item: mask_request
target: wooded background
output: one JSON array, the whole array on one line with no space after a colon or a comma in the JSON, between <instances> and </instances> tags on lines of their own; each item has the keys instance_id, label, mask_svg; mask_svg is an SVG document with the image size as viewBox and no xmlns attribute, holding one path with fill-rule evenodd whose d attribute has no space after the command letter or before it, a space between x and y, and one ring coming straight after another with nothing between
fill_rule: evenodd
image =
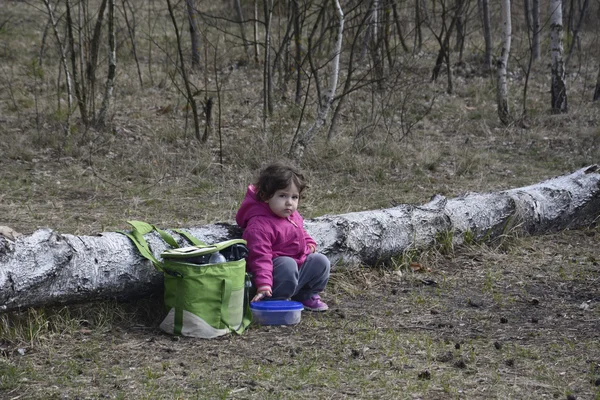
<instances>
[{"instance_id":1,"label":"wooded background","mask_svg":"<svg viewBox=\"0 0 600 400\"><path fill-rule=\"evenodd\" d=\"M402 0L244 1L220 1L44 0L27 2L29 14L39 22L36 41L25 46L30 58L23 87L5 79L4 112L23 110L24 97L34 100L37 130L43 130L42 120L51 116L67 137L76 129L109 129L127 97L146 87L162 87L177 100L185 135L189 131L204 144L215 131L221 139L224 103L240 102L253 105L247 112L261 114L261 131L271 130L273 112L288 108L296 110L286 142L288 155L298 160L317 133L330 139L345 132L344 123L353 123L349 114L385 127L396 140L409 134L416 122L429 113L437 94L423 90L424 70L429 70L429 80L445 79L447 94L472 74L489 74L496 81L498 117L507 125L528 114L528 88L534 63L551 65L545 73L551 81L546 101L552 112L567 112L569 90L566 76L586 68L599 68L600 57L585 50L598 46L597 22L600 15L600 2L591 0L543 1ZM223 90L232 71L242 68L262 69L262 77L252 80L253 97L239 98ZM353 110L348 98L377 93L381 99L368 110ZM11 49L5 45L2 55L5 75L19 74ZM0 18L1 35L10 36L15 28L9 12ZM517 92L521 100L518 108L509 106L508 91ZM600 69L595 86L588 95L596 101L600 96ZM418 62L426 52L437 55L428 62ZM17 7L17 1L6 1L3 8ZM326 128L318 132L327 119ZM168 114L173 110L157 110Z\"/></svg>"}]
</instances>

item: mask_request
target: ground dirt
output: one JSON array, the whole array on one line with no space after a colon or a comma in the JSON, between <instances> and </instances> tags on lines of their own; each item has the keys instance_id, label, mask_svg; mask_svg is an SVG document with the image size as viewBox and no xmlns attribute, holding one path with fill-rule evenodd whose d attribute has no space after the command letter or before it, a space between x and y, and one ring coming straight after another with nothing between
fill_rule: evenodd
<instances>
[{"instance_id":1,"label":"ground dirt","mask_svg":"<svg viewBox=\"0 0 600 400\"><path fill-rule=\"evenodd\" d=\"M330 285L323 297L331 309L323 313L303 312L301 322L295 326L270 327L253 325L241 336L228 336L213 340L171 337L157 329L160 301L150 299L132 304L99 304L70 310L76 325L61 332L51 330L43 332L30 343L1 341L2 398L61 399L115 398L234 398L387 398L428 399L457 398L474 399L505 398L524 399L559 398L598 399L600 392L600 273L597 229L585 229L535 237L513 238L495 248L485 245L460 249L451 254L430 254L409 270L352 268L334 273ZM95 315L128 314L102 323Z\"/></svg>"}]
</instances>

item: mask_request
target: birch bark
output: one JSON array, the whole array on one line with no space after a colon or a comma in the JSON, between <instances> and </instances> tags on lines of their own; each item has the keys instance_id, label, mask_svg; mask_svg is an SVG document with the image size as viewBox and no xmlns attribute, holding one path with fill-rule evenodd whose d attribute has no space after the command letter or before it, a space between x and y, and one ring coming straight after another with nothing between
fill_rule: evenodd
<instances>
[{"instance_id":1,"label":"birch bark","mask_svg":"<svg viewBox=\"0 0 600 400\"><path fill-rule=\"evenodd\" d=\"M562 0L550 0L550 28L551 50L551 109L553 113L562 113L567 112L567 100L565 74L563 59L563 45Z\"/></svg>"},{"instance_id":2,"label":"birch bark","mask_svg":"<svg viewBox=\"0 0 600 400\"><path fill-rule=\"evenodd\" d=\"M510 122L510 117L508 101L507 68L511 45L511 39L512 31L510 5L510 0L502 0L501 5L501 15L503 28L502 31L502 49L497 61L497 100L498 114L501 121L506 125Z\"/></svg>"},{"instance_id":3,"label":"birch bark","mask_svg":"<svg viewBox=\"0 0 600 400\"><path fill-rule=\"evenodd\" d=\"M328 256L334 265L341 263L361 263L372 265L385 262L409 249L420 249L434 245L439 234L451 232L454 246L463 243L466 236L478 239L493 238L505 233L507 228L513 226L532 234L585 226L597 220L600 215L600 166L592 165L567 175L560 176L530 186L492 193L471 193L452 199L436 196L428 203L422 206L404 205L386 209L325 216L305 221L306 229L318 243L319 251ZM56 233L48 229L44 229L12 240L0 234L0 312L54 303L82 302L110 298L125 298L140 297L161 289L162 277L149 262L142 258L128 238L121 234L110 232L95 236L76 236ZM241 232L236 225L216 224L186 230L203 241L213 243L241 236ZM145 236L156 257L167 247L157 234L152 233Z\"/></svg>"}]
</instances>

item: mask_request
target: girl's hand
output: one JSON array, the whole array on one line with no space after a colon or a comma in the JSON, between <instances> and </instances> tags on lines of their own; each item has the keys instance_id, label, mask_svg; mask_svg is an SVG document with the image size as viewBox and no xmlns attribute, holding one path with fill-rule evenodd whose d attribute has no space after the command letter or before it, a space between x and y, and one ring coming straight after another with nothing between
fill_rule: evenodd
<instances>
[{"instance_id":1,"label":"girl's hand","mask_svg":"<svg viewBox=\"0 0 600 400\"><path fill-rule=\"evenodd\" d=\"M308 245L311 251L311 253L315 253L316 251L316 246L314 244L310 244Z\"/></svg>"},{"instance_id":2,"label":"girl's hand","mask_svg":"<svg viewBox=\"0 0 600 400\"><path fill-rule=\"evenodd\" d=\"M266 297L271 297L272 295L272 291L270 287L266 286L258 289L257 293L253 298L251 301L252 302L260 301Z\"/></svg>"}]
</instances>

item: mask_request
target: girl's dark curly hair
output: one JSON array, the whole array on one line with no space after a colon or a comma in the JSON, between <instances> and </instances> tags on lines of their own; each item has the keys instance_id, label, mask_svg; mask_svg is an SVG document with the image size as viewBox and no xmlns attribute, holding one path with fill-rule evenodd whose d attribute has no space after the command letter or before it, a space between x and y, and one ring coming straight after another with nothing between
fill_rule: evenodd
<instances>
[{"instance_id":1,"label":"girl's dark curly hair","mask_svg":"<svg viewBox=\"0 0 600 400\"><path fill-rule=\"evenodd\" d=\"M270 199L275 193L278 190L284 189L292 183L294 183L300 194L308 186L303 175L296 169L288 165L281 162L276 162L271 164L262 170L256 183L255 186L259 200L266 201Z\"/></svg>"}]
</instances>

